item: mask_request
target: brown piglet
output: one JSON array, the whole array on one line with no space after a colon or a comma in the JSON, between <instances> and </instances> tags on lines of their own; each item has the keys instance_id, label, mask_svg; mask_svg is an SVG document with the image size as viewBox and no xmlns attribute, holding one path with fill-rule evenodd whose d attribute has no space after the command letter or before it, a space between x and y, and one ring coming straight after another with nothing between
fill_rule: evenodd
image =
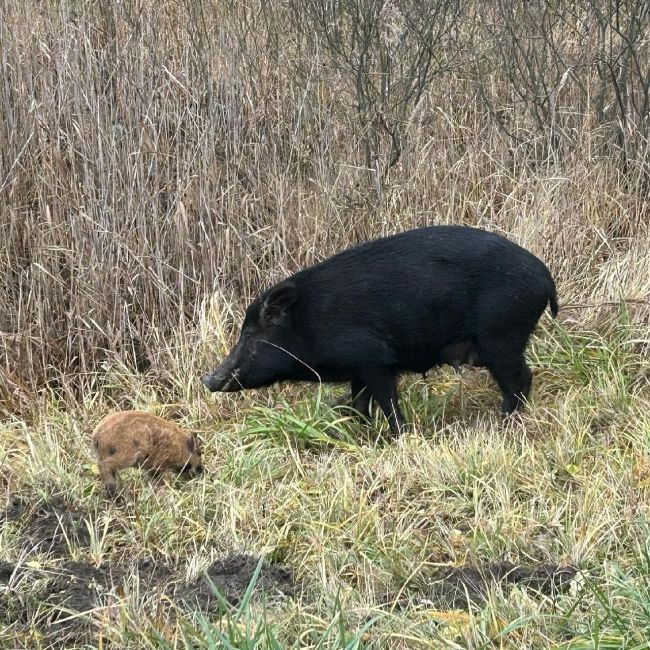
<instances>
[{"instance_id":1,"label":"brown piglet","mask_svg":"<svg viewBox=\"0 0 650 650\"><path fill-rule=\"evenodd\" d=\"M131 467L139 467L145 470L152 479L158 479L166 469L186 476L203 473L200 445L195 433L183 430L177 425L157 416L143 411L132 410L112 413L99 422L94 430L92 436L100 473L108 494L112 497L117 493L119 470Z\"/></svg>"}]
</instances>

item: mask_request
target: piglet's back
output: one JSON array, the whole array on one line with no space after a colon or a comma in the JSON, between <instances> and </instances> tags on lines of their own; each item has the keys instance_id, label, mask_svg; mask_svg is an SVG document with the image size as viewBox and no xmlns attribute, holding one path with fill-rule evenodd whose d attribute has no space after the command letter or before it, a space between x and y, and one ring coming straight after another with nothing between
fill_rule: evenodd
<instances>
[{"instance_id":1,"label":"piglet's back","mask_svg":"<svg viewBox=\"0 0 650 650\"><path fill-rule=\"evenodd\" d=\"M93 433L93 443L98 455L102 457L118 454L126 462L126 456L133 456L133 462L144 462L146 458L151 462L162 456L160 460L163 464L166 456L175 452L179 442L185 439L186 434L176 425L150 413L134 410L113 413L104 418L96 427Z\"/></svg>"},{"instance_id":2,"label":"piglet's back","mask_svg":"<svg viewBox=\"0 0 650 650\"><path fill-rule=\"evenodd\" d=\"M169 423L161 418L146 412L133 410L134 411L123 411L112 413L101 420L95 428L92 435L95 444L100 446L106 443L125 442L130 439L136 439L144 446L149 446L151 442L151 437L155 432L169 427Z\"/></svg>"}]
</instances>

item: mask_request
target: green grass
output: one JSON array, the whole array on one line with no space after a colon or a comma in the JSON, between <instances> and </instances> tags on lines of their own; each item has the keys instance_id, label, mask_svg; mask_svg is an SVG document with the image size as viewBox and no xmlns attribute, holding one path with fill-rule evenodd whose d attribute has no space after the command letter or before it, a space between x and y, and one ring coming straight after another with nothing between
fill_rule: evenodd
<instances>
[{"instance_id":1,"label":"green grass","mask_svg":"<svg viewBox=\"0 0 650 650\"><path fill-rule=\"evenodd\" d=\"M627 648L637 650L650 647L650 550L647 526L644 521L641 526L642 535L635 553L625 563L630 565L626 568L614 562L605 563L601 573L596 577L587 577L574 604L556 620L572 639L558 647L574 650ZM575 615L580 609L588 611L590 615L579 617Z\"/></svg>"},{"instance_id":2,"label":"green grass","mask_svg":"<svg viewBox=\"0 0 650 650\"><path fill-rule=\"evenodd\" d=\"M82 510L90 542L79 547L70 539L68 558L100 565L154 556L165 559L185 581L196 580L210 563L228 553L246 552L289 567L297 579L296 597L270 601L246 596L239 608L223 604L219 612L192 612L173 603L177 617L161 617L157 599L130 579L114 589L108 607L90 615L104 644L112 641L120 647L205 648L645 648L650 630L650 567L647 520L650 501L650 386L647 379L648 360L637 344L643 333L620 316L597 331L572 331L556 323L546 326L530 347L531 364L536 370L532 400L525 412L503 421L498 413L499 394L486 373L465 371L459 376L446 369L402 380L401 394L414 429L395 441L388 440L386 423L378 416L369 425L356 422L345 409L328 406L339 393L327 387L279 387L251 395L207 397L197 390L188 390L188 400L166 407L154 385L131 394L132 405L174 416L201 433L207 474L186 484L170 481L156 489L136 471L124 472L128 504L123 507L106 502L97 476L88 435L94 423L113 407L101 394L89 405L44 400L35 423L6 423L0 431L5 458L5 493L19 494L38 505L58 497ZM528 566L543 564L574 565L581 570L567 591L551 597L519 587L493 586L485 601L460 610L448 610L431 598L430 583L440 566L480 565L505 560ZM25 548L23 524L9 523L0 530L0 557L29 571L61 562ZM17 637L21 647L38 647L38 624L49 611L43 602L32 618L0 629L1 642Z\"/></svg>"}]
</instances>

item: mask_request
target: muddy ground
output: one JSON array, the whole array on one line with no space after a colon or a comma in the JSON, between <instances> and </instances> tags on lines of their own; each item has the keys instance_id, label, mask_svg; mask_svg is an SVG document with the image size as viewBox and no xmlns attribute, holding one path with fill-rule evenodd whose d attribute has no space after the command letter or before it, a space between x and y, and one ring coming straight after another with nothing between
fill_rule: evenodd
<instances>
[{"instance_id":1,"label":"muddy ground","mask_svg":"<svg viewBox=\"0 0 650 650\"><path fill-rule=\"evenodd\" d=\"M110 610L110 602L117 602L137 580L141 593L158 593L161 603L171 601L183 607L208 613L218 611L223 605L210 582L230 605L238 605L257 568L258 558L243 554L228 555L213 563L200 578L190 583L185 582L186 567L182 562L172 567L164 559L155 557L99 565L71 559L69 550L89 548L90 538L84 519L89 517L87 513L58 499L33 505L24 499L14 499L9 507L0 516L0 526L9 526L18 536L23 559L19 564L0 556L0 627L23 638L34 621L38 625L39 647L68 648L81 643L91 643L97 626L92 615L74 616L99 608ZM294 596L296 588L291 569L263 563L256 584L255 592L258 597L263 594L266 600ZM175 610L170 606L164 615L173 616ZM38 561L29 561L37 555Z\"/></svg>"},{"instance_id":2,"label":"muddy ground","mask_svg":"<svg viewBox=\"0 0 650 650\"><path fill-rule=\"evenodd\" d=\"M75 612L110 611L111 602L118 602L137 580L141 592L159 593L161 606L172 601L182 608L215 614L223 606L214 588L233 606L239 603L256 570L258 558L244 554L228 555L215 562L194 582L186 583L186 567L181 560L173 567L162 558L155 557L97 565L77 559L91 543L84 519L90 515L59 498L46 502L14 498L9 506L0 516L0 526L8 526L17 537L21 551L21 562L0 556L0 630L24 637L37 622L40 647L68 648L80 643L92 643L97 627L96 615L75 616ZM385 602L394 606L410 606L417 602L443 609L463 609L483 603L491 587L498 583L505 592L514 585L552 596L566 589L577 572L572 568L549 565L527 567L501 562L481 566L441 567L420 575L406 589L396 585L396 591L404 596L395 604L393 595L386 594ZM255 597L264 597L266 601L297 596L300 590L289 567L263 563L255 590ZM70 548L76 549L77 561L70 558ZM171 606L165 616L174 616ZM29 561L38 556L38 563Z\"/></svg>"}]
</instances>

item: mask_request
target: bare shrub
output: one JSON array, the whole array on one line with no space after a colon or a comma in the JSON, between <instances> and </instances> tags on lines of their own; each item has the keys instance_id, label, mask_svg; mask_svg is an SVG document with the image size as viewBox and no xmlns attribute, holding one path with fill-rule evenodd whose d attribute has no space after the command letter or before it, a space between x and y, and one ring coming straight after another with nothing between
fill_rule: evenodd
<instances>
[{"instance_id":1,"label":"bare shrub","mask_svg":"<svg viewBox=\"0 0 650 650\"><path fill-rule=\"evenodd\" d=\"M408 124L423 95L436 77L440 77L459 63L457 57L464 41L452 37L461 19L461 4L455 0L437 0L432 2L371 0L310 0L291 3L296 25L303 39L312 44L311 51L323 50L324 64L339 72L342 88L355 108L364 164L377 195L381 197L384 180L388 172L399 160L404 149ZM388 146L382 143L388 139Z\"/></svg>"},{"instance_id":2,"label":"bare shrub","mask_svg":"<svg viewBox=\"0 0 650 650\"><path fill-rule=\"evenodd\" d=\"M477 58L474 66L481 98L489 104L495 122L513 142L530 144L531 159L559 161L581 143L578 135L584 125L591 129L598 142L598 152L619 157L626 172L630 160L643 166L647 177L646 161L650 104L650 72L648 52L648 23L650 4L645 0L614 2L607 0L587 0L583 2L565 3L553 0L519 3L496 0L484 6L487 17L476 37Z\"/></svg>"}]
</instances>

